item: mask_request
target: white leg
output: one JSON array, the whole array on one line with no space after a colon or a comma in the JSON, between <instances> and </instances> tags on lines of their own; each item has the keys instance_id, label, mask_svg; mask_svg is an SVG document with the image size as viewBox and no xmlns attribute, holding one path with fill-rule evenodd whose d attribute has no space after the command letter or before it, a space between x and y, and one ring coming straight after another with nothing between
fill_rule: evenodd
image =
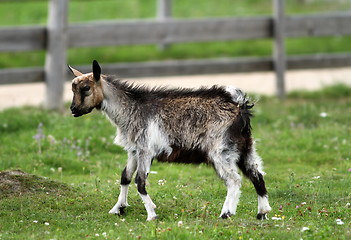
<instances>
[{"instance_id":1,"label":"white leg","mask_svg":"<svg viewBox=\"0 0 351 240\"><path fill-rule=\"evenodd\" d=\"M121 190L118 199L117 203L114 206L109 212L111 214L122 214L121 211L121 210L130 205L127 203L128 189L129 185L121 185Z\"/></svg>"},{"instance_id":2,"label":"white leg","mask_svg":"<svg viewBox=\"0 0 351 240\"><path fill-rule=\"evenodd\" d=\"M226 185L227 185L227 195L221 211L220 217L225 218L229 217L236 214L236 211L240 196L241 192L240 190L241 184L241 180L240 175L237 175L235 181L229 180Z\"/></svg>"},{"instance_id":3,"label":"white leg","mask_svg":"<svg viewBox=\"0 0 351 240\"><path fill-rule=\"evenodd\" d=\"M147 217L147 221L151 221L157 219L157 216L155 210L156 206L153 202L148 194L146 195L140 194L141 197L146 209L148 215Z\"/></svg>"},{"instance_id":4,"label":"white leg","mask_svg":"<svg viewBox=\"0 0 351 240\"><path fill-rule=\"evenodd\" d=\"M241 177L239 173L236 165L236 161L239 156L234 150L228 150L224 152L219 152L212 154L211 158L213 159L214 165L218 175L224 180L227 187L227 195L221 211L220 218L227 218L233 215L235 215L241 192L240 190L241 184Z\"/></svg>"},{"instance_id":5,"label":"white leg","mask_svg":"<svg viewBox=\"0 0 351 240\"><path fill-rule=\"evenodd\" d=\"M121 188L117 203L114 206L109 212L111 214L123 214L124 212L124 207L125 209L129 205L127 201L128 194L128 190L131 179L136 169L136 163L135 159L131 153L130 154L129 152L128 157L129 155L127 165L123 171L122 173L121 180Z\"/></svg>"},{"instance_id":6,"label":"white leg","mask_svg":"<svg viewBox=\"0 0 351 240\"><path fill-rule=\"evenodd\" d=\"M271 211L271 208L268 201L268 196L266 195L262 196L258 196L258 218L262 219L266 219L267 218L266 215L268 213Z\"/></svg>"},{"instance_id":7,"label":"white leg","mask_svg":"<svg viewBox=\"0 0 351 240\"><path fill-rule=\"evenodd\" d=\"M141 151L139 156L138 165L138 169L135 181L137 185L138 192L145 206L145 208L147 212L148 218L147 216L147 221L155 220L157 217L155 210L156 206L152 201L146 190L146 182L149 171L150 172L152 156L150 153Z\"/></svg>"},{"instance_id":8,"label":"white leg","mask_svg":"<svg viewBox=\"0 0 351 240\"><path fill-rule=\"evenodd\" d=\"M252 182L255 187L258 197L258 210L257 219L263 220L267 218L266 214L270 212L271 208L269 204L268 199L267 191L265 186L265 182L263 177L265 174L263 171L263 166L261 158L259 156L256 151L254 146L253 146L250 153L248 155L247 161L242 168L243 172Z\"/></svg>"}]
</instances>

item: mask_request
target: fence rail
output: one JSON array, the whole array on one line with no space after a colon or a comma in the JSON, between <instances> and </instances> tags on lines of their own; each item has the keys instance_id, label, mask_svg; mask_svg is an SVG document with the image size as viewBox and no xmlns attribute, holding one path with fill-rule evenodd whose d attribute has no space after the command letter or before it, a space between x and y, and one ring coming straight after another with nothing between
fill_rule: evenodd
<instances>
[{"instance_id":1,"label":"fence rail","mask_svg":"<svg viewBox=\"0 0 351 240\"><path fill-rule=\"evenodd\" d=\"M47 26L12 27L0 27L0 52L8 52L42 50L47 50L46 66L42 68L0 69L0 84L45 81L50 86L46 92L58 92L57 88L61 85L60 80L53 80L49 78L65 79L66 70L57 70L54 77L47 73L51 68L66 66L66 60L65 53L67 48L82 47L152 44L164 46L175 43L242 40L247 39L259 39L270 38L274 39L274 52L271 57L224 59L186 60L134 63L104 64L105 70L109 73L117 73L125 77L156 76L218 73L260 71L275 71L280 82L277 86L277 95L284 98L284 68L291 69L351 66L351 54L323 54L285 57L284 38L351 35L351 14L344 14L338 13L318 15L290 16L284 16L284 0L273 0L275 11L275 16L239 18L191 19L172 19L167 12L163 17L162 13L158 13L159 17L153 20L103 21L77 24L67 24L68 0L50 0L49 9L49 20ZM61 103L62 93L58 93L56 99L47 107L56 109ZM170 10L170 0L158 0L165 12ZM55 63L51 64L49 56L56 58ZM83 66L79 69L85 70L88 66Z\"/></svg>"},{"instance_id":2,"label":"fence rail","mask_svg":"<svg viewBox=\"0 0 351 240\"><path fill-rule=\"evenodd\" d=\"M138 77L159 76L184 75L225 73L263 71L274 71L273 61L273 57L262 57L258 58L254 57L243 57L235 59L229 58L198 60L181 60L155 61L135 63L127 63L105 64L103 66L106 73L114 74L118 73L119 76ZM298 69L305 69L332 68L351 66L351 54L346 53L342 54L323 54L291 56L286 59L287 69L293 70ZM10 69L5 69L0 71L1 84L11 84L39 82L43 81L45 74L44 67L31 67L33 68ZM77 68L83 72L87 72L91 71L91 65L79 66Z\"/></svg>"},{"instance_id":3,"label":"fence rail","mask_svg":"<svg viewBox=\"0 0 351 240\"><path fill-rule=\"evenodd\" d=\"M41 50L46 49L47 38L47 34L46 27L42 26L29 26L25 27L4 27L0 28L0 52L7 52L24 51Z\"/></svg>"},{"instance_id":4,"label":"fence rail","mask_svg":"<svg viewBox=\"0 0 351 240\"><path fill-rule=\"evenodd\" d=\"M199 42L240 40L245 39L274 38L273 31L273 21L272 17L252 17L250 18L231 18L209 19L190 19L186 20L178 19L150 20L137 20L96 22L79 24L71 24L68 28L68 47L81 47L111 45L115 46L120 45L157 44L161 42L170 43ZM299 16L286 16L286 22L285 37L311 37L328 36L351 35L351 14L334 13L334 14ZM29 27L4 27L0 28L0 52L17 51L42 50L46 49L47 43L47 28L43 26L33 26Z\"/></svg>"}]
</instances>

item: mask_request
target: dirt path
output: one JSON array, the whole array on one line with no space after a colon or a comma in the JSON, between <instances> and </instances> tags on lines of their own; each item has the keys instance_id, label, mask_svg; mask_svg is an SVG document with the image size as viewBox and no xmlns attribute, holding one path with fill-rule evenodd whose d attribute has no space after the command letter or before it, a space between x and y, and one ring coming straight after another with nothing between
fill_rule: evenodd
<instances>
[{"instance_id":1,"label":"dirt path","mask_svg":"<svg viewBox=\"0 0 351 240\"><path fill-rule=\"evenodd\" d=\"M275 77L273 73L269 72L257 72L255 73L225 74L185 76L157 77L130 79L136 83L152 86L165 86L188 87L210 86L215 84L222 85L232 85L250 93L257 93L267 95L275 95ZM339 83L343 83L351 86L351 68L341 68L337 69L305 70L288 71L286 75L286 87L287 91L297 90L298 89L315 90L328 85ZM35 83L33 84L5 85L0 85L0 110L12 107L22 106L26 105L35 106L41 105L44 101L45 95L45 88L44 83ZM70 101L72 97L70 83L65 83L64 101Z\"/></svg>"}]
</instances>

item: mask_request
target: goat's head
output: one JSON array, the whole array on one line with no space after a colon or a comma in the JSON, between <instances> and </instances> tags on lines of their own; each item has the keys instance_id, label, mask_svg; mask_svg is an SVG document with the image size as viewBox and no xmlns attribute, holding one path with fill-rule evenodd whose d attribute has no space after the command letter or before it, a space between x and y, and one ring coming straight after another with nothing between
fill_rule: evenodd
<instances>
[{"instance_id":1,"label":"goat's head","mask_svg":"<svg viewBox=\"0 0 351 240\"><path fill-rule=\"evenodd\" d=\"M101 69L97 61L94 59L92 66L93 73L84 74L75 69L70 66L68 66L71 71L75 77L72 81L72 85L73 97L72 103L70 107L73 117L78 117L91 112L95 108L99 108L103 100L103 93L101 83Z\"/></svg>"}]
</instances>

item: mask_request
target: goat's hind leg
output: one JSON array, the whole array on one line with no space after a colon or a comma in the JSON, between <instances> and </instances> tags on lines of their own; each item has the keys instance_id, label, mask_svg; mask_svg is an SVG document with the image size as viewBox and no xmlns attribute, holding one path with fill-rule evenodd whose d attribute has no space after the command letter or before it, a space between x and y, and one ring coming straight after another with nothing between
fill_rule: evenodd
<instances>
[{"instance_id":1,"label":"goat's hind leg","mask_svg":"<svg viewBox=\"0 0 351 240\"><path fill-rule=\"evenodd\" d=\"M231 151L227 151L216 155L218 156L213 156L214 166L218 175L223 179L226 185L227 189L227 193L226 198L221 211L220 217L224 219L236 214L236 211L240 196L241 192L240 190L241 184L241 177L238 171L235 163L238 157L236 153Z\"/></svg>"},{"instance_id":2,"label":"goat's hind leg","mask_svg":"<svg viewBox=\"0 0 351 240\"><path fill-rule=\"evenodd\" d=\"M127 201L129 184L130 184L132 178L137 166L135 159L133 157L129 157L128 160L127 165L122 172L121 181L121 188L117 203L114 206L109 212L111 214L115 214L119 215L124 214L124 209L129 205Z\"/></svg>"},{"instance_id":3,"label":"goat's hind leg","mask_svg":"<svg viewBox=\"0 0 351 240\"><path fill-rule=\"evenodd\" d=\"M247 159L241 159L238 165L244 174L246 176L250 179L254 186L258 196L258 210L257 219L262 220L267 219L266 214L270 212L271 208L269 204L267 191L266 189L265 182L263 177L264 173L262 170L262 161L256 152L257 151L253 148L247 156Z\"/></svg>"},{"instance_id":4,"label":"goat's hind leg","mask_svg":"<svg viewBox=\"0 0 351 240\"><path fill-rule=\"evenodd\" d=\"M227 188L227 195L221 211L220 217L224 219L236 214L236 211L240 196L241 192L240 190L241 184L241 178L239 174L235 173L229 176L225 176L227 177L225 181Z\"/></svg>"}]
</instances>

